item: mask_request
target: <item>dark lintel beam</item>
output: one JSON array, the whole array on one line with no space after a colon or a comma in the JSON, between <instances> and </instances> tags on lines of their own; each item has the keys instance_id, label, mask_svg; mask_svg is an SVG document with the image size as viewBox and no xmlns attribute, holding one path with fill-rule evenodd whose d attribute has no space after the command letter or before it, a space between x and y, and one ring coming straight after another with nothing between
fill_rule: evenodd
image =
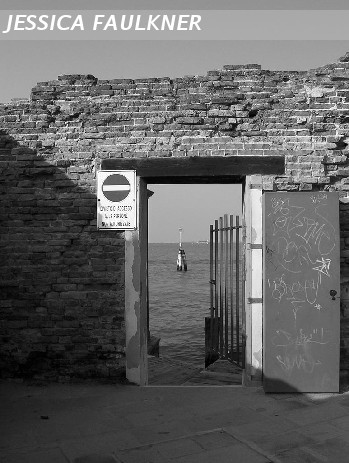
<instances>
[{"instance_id":1,"label":"dark lintel beam","mask_svg":"<svg viewBox=\"0 0 349 463\"><path fill-rule=\"evenodd\" d=\"M195 178L196 177L221 177L219 178L258 174L263 175L280 175L284 174L284 164L285 160L283 155L262 156L247 156L240 155L221 157L216 156L208 157L201 157L197 156L193 157L157 158L120 158L106 159L102 160L102 170L136 170L138 176L153 179L171 177Z\"/></svg>"}]
</instances>

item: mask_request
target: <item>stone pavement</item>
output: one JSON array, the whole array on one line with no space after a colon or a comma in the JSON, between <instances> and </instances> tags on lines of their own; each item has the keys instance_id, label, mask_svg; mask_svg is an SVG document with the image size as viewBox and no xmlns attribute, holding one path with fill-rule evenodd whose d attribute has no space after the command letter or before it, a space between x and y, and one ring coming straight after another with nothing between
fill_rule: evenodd
<instances>
[{"instance_id":1,"label":"stone pavement","mask_svg":"<svg viewBox=\"0 0 349 463\"><path fill-rule=\"evenodd\" d=\"M1 382L0 386L1 404L0 444L1 448L0 459L1 463L177 463L260 463L273 462L322 463L326 462L347 463L349 459L349 393L339 394L265 394L261 388L225 387L151 387L141 388L129 385L77 384L70 385L52 384L46 386Z\"/></svg>"},{"instance_id":2,"label":"stone pavement","mask_svg":"<svg viewBox=\"0 0 349 463\"><path fill-rule=\"evenodd\" d=\"M196 367L191 364L168 357L164 356L156 357L152 356L148 356L148 379L150 385L165 386L163 385L180 386L195 386L206 385L217 386L238 385L242 385L242 372L241 368L233 364L227 360L217 360L206 368L202 367Z\"/></svg>"}]
</instances>

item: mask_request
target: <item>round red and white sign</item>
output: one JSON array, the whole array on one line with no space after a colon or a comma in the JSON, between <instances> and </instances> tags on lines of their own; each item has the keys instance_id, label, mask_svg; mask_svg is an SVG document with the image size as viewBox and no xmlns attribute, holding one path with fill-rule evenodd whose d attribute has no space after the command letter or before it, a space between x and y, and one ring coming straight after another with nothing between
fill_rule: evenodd
<instances>
[{"instance_id":1,"label":"round red and white sign","mask_svg":"<svg viewBox=\"0 0 349 463\"><path fill-rule=\"evenodd\" d=\"M107 177L104 181L102 185L102 191L104 196L110 201L114 202L118 202L122 201L127 198L130 192L131 188L130 182L125 176L118 174L114 174Z\"/></svg>"}]
</instances>

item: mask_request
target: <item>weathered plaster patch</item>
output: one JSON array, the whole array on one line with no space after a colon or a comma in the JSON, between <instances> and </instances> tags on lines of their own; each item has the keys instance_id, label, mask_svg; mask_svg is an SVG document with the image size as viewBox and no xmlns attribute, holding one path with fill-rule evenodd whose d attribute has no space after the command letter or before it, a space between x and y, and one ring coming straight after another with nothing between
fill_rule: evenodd
<instances>
[{"instance_id":1,"label":"weathered plaster patch","mask_svg":"<svg viewBox=\"0 0 349 463\"><path fill-rule=\"evenodd\" d=\"M127 368L130 369L134 368L138 368L140 363L139 360L139 343L137 333L135 333L135 335L130 338L128 342L126 347L127 353Z\"/></svg>"},{"instance_id":2,"label":"weathered plaster patch","mask_svg":"<svg viewBox=\"0 0 349 463\"><path fill-rule=\"evenodd\" d=\"M125 315L126 321L126 351L127 367L128 369L139 368L139 323L140 301L139 266L140 262L139 252L136 252L137 240L135 236L135 232L130 232L127 237L128 239L126 245L125 271L126 285L126 311Z\"/></svg>"},{"instance_id":3,"label":"weathered plaster patch","mask_svg":"<svg viewBox=\"0 0 349 463\"><path fill-rule=\"evenodd\" d=\"M262 372L262 347L261 349L255 352L253 352L253 356L254 360L252 368L252 374L256 375L260 375Z\"/></svg>"}]
</instances>

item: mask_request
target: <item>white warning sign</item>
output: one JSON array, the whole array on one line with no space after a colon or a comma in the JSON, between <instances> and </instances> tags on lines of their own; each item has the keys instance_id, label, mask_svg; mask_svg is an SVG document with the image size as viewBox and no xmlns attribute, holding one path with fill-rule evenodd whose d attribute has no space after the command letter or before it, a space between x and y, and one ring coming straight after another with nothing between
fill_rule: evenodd
<instances>
[{"instance_id":1,"label":"white warning sign","mask_svg":"<svg viewBox=\"0 0 349 463\"><path fill-rule=\"evenodd\" d=\"M136 173L133 169L132 171L97 171L97 229L107 229L124 230L137 228L136 217Z\"/></svg>"}]
</instances>

